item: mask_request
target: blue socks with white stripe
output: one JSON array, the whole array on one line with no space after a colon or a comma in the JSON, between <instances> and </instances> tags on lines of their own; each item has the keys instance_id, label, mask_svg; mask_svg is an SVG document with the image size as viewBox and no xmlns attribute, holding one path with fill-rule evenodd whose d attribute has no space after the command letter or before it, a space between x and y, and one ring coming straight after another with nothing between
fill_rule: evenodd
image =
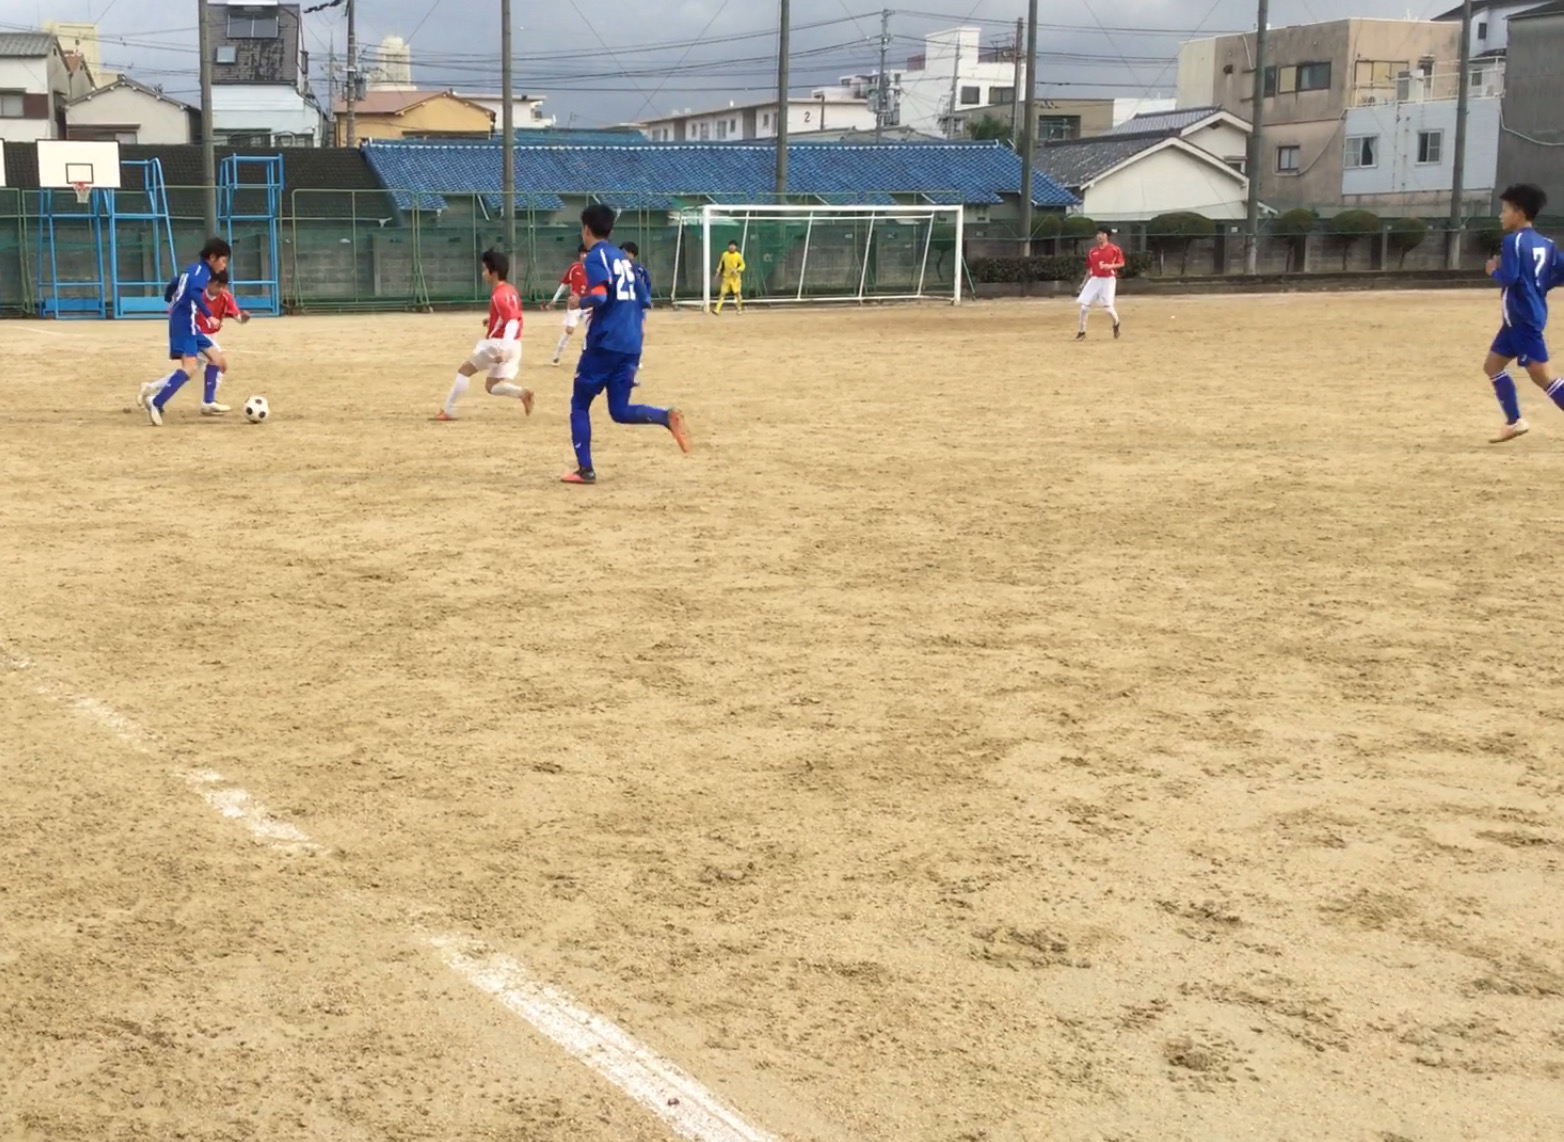
<instances>
[{"instance_id":1,"label":"blue socks with white stripe","mask_svg":"<svg viewBox=\"0 0 1564 1142\"><path fill-rule=\"evenodd\" d=\"M188 374L182 369L178 369L170 376L161 391L154 397L153 402L159 410L163 410L167 403L189 379Z\"/></svg>"},{"instance_id":2,"label":"blue socks with white stripe","mask_svg":"<svg viewBox=\"0 0 1564 1142\"><path fill-rule=\"evenodd\" d=\"M1491 379L1494 391L1508 424L1515 424L1520 418L1520 413L1516 386L1508 371L1502 371Z\"/></svg>"},{"instance_id":3,"label":"blue socks with white stripe","mask_svg":"<svg viewBox=\"0 0 1564 1142\"><path fill-rule=\"evenodd\" d=\"M208 364L205 371L204 382L204 392L203 399L204 403L209 405L215 403L218 384L221 373L216 364Z\"/></svg>"},{"instance_id":4,"label":"blue socks with white stripe","mask_svg":"<svg viewBox=\"0 0 1564 1142\"><path fill-rule=\"evenodd\" d=\"M1549 398L1560 408L1564 410L1564 379L1556 379L1547 387L1546 392Z\"/></svg>"}]
</instances>

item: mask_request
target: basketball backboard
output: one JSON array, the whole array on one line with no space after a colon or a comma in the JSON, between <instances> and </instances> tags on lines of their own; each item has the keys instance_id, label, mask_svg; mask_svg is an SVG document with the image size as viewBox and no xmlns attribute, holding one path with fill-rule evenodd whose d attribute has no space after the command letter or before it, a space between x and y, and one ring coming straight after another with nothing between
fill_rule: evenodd
<instances>
[{"instance_id":1,"label":"basketball backboard","mask_svg":"<svg viewBox=\"0 0 1564 1142\"><path fill-rule=\"evenodd\" d=\"M47 189L65 189L84 183L95 189L121 189L120 144L113 142L40 141L36 144L39 170L39 187Z\"/></svg>"}]
</instances>

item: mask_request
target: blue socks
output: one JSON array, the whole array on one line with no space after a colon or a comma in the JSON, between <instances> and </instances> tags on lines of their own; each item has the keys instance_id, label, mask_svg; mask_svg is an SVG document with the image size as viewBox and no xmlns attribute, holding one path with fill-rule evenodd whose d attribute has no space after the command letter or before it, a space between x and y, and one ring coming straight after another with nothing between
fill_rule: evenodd
<instances>
[{"instance_id":1,"label":"blue socks","mask_svg":"<svg viewBox=\"0 0 1564 1142\"><path fill-rule=\"evenodd\" d=\"M1564 379L1555 379L1548 387L1546 391L1547 395L1554 403L1562 409L1564 409Z\"/></svg>"},{"instance_id":2,"label":"blue socks","mask_svg":"<svg viewBox=\"0 0 1564 1142\"><path fill-rule=\"evenodd\" d=\"M190 378L181 368L172 374L162 389L154 398L153 402L159 410L163 409L168 402Z\"/></svg>"},{"instance_id":3,"label":"blue socks","mask_svg":"<svg viewBox=\"0 0 1564 1142\"><path fill-rule=\"evenodd\" d=\"M209 363L205 369L203 403L210 404L215 404L218 381L221 374L217 366Z\"/></svg>"}]
</instances>

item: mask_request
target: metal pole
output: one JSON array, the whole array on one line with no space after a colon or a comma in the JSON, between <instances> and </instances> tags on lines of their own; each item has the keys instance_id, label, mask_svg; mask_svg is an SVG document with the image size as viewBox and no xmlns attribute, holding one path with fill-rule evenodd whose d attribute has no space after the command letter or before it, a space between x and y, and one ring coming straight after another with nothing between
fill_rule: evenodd
<instances>
[{"instance_id":1,"label":"metal pole","mask_svg":"<svg viewBox=\"0 0 1564 1142\"><path fill-rule=\"evenodd\" d=\"M1027 33L1026 61L1024 79L1023 121L1021 125L1019 151L1022 162L1020 195L1021 227L1020 241L1022 256L1030 255L1033 224L1033 168L1037 120L1035 102L1037 51L1038 1L1030 0Z\"/></svg>"},{"instance_id":2,"label":"metal pole","mask_svg":"<svg viewBox=\"0 0 1564 1142\"><path fill-rule=\"evenodd\" d=\"M887 49L890 41L889 30L889 23L892 12L888 9L882 10L879 61L879 69L877 77L878 91L875 136L875 143L881 143L888 116L889 81L886 73L887 59Z\"/></svg>"},{"instance_id":3,"label":"metal pole","mask_svg":"<svg viewBox=\"0 0 1564 1142\"><path fill-rule=\"evenodd\" d=\"M1020 117L1023 64L1023 36L1025 20L1018 17L1016 24L1016 33L1014 45L1014 73L1012 93L1012 118L1010 138L1013 146L1019 147L1020 137Z\"/></svg>"},{"instance_id":4,"label":"metal pole","mask_svg":"<svg viewBox=\"0 0 1564 1142\"><path fill-rule=\"evenodd\" d=\"M789 87L790 23L790 0L780 0L780 17L777 90L778 95L775 182L775 195L778 202L784 201L787 194L788 172L788 121L790 110L788 98Z\"/></svg>"},{"instance_id":5,"label":"metal pole","mask_svg":"<svg viewBox=\"0 0 1564 1142\"><path fill-rule=\"evenodd\" d=\"M201 137L203 170L203 185L202 194L205 232L208 237L217 235L217 204L215 146L213 136L212 49L208 22L209 12L207 0L197 0L200 100Z\"/></svg>"},{"instance_id":6,"label":"metal pole","mask_svg":"<svg viewBox=\"0 0 1564 1142\"><path fill-rule=\"evenodd\" d=\"M1247 231L1246 242L1245 273L1252 275L1258 273L1260 199L1262 187L1263 149L1264 82L1268 27L1269 0L1258 0L1255 65L1251 119L1252 127L1247 150L1246 171L1249 182L1246 221Z\"/></svg>"},{"instance_id":7,"label":"metal pole","mask_svg":"<svg viewBox=\"0 0 1564 1142\"><path fill-rule=\"evenodd\" d=\"M346 106L346 147L357 147L356 124L356 105L358 94L358 53L356 33L356 7L355 0L346 0L347 17Z\"/></svg>"},{"instance_id":8,"label":"metal pole","mask_svg":"<svg viewBox=\"0 0 1564 1142\"><path fill-rule=\"evenodd\" d=\"M961 43L959 37L955 42L955 50L953 64L949 116L947 130L948 137L952 139L957 137L959 124L957 114L959 105L958 98L959 77L961 53Z\"/></svg>"},{"instance_id":9,"label":"metal pole","mask_svg":"<svg viewBox=\"0 0 1564 1142\"><path fill-rule=\"evenodd\" d=\"M515 140L512 44L512 0L501 0L502 106L502 186L506 249L507 256L516 257L515 148Z\"/></svg>"},{"instance_id":10,"label":"metal pole","mask_svg":"<svg viewBox=\"0 0 1564 1142\"><path fill-rule=\"evenodd\" d=\"M1459 269L1461 246L1461 234L1464 223L1463 197L1464 193L1464 167L1466 155L1470 92L1470 51L1473 10L1472 0L1465 0L1463 5L1459 57L1460 68L1454 150L1454 165L1450 206L1450 223L1447 238L1447 268L1453 270Z\"/></svg>"}]
</instances>

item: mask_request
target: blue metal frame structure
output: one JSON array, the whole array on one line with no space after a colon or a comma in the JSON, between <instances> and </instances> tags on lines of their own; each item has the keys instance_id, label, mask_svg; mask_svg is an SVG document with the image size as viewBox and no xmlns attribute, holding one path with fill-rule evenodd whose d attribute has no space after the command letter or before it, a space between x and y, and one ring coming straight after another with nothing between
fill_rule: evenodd
<instances>
[{"instance_id":1,"label":"blue metal frame structure","mask_svg":"<svg viewBox=\"0 0 1564 1142\"><path fill-rule=\"evenodd\" d=\"M260 223L265 276L233 277L231 285L236 301L253 314L277 316L281 313L279 226L284 182L283 156L230 155L222 160L219 171L218 208L220 224L230 245L235 245L235 223ZM235 249L235 266L246 264ZM264 210L259 209L258 200L264 201Z\"/></svg>"},{"instance_id":2,"label":"blue metal frame structure","mask_svg":"<svg viewBox=\"0 0 1564 1142\"><path fill-rule=\"evenodd\" d=\"M166 314L165 287L178 268L168 207L166 182L160 160L154 159L122 161L121 168L135 168L142 172L142 191L125 190L104 192L108 197L109 264L113 292L113 314L115 318L138 317L160 317ZM119 225L121 221L152 224L152 279L120 276L120 244ZM146 209L123 209L130 196L144 196ZM141 254L139 243L134 249Z\"/></svg>"},{"instance_id":3,"label":"blue metal frame structure","mask_svg":"<svg viewBox=\"0 0 1564 1142\"><path fill-rule=\"evenodd\" d=\"M93 189L85 207L77 206L73 191L69 201L74 210L56 210L65 203L56 199L57 190L46 188L39 191L38 286L40 316L59 319L105 318L108 314L104 267L103 222L105 214L112 210L112 191ZM92 264L96 271L96 277L61 281L59 274L61 245L68 241L61 231L68 225L72 230L84 223L91 236ZM74 291L62 296L62 290Z\"/></svg>"}]
</instances>

